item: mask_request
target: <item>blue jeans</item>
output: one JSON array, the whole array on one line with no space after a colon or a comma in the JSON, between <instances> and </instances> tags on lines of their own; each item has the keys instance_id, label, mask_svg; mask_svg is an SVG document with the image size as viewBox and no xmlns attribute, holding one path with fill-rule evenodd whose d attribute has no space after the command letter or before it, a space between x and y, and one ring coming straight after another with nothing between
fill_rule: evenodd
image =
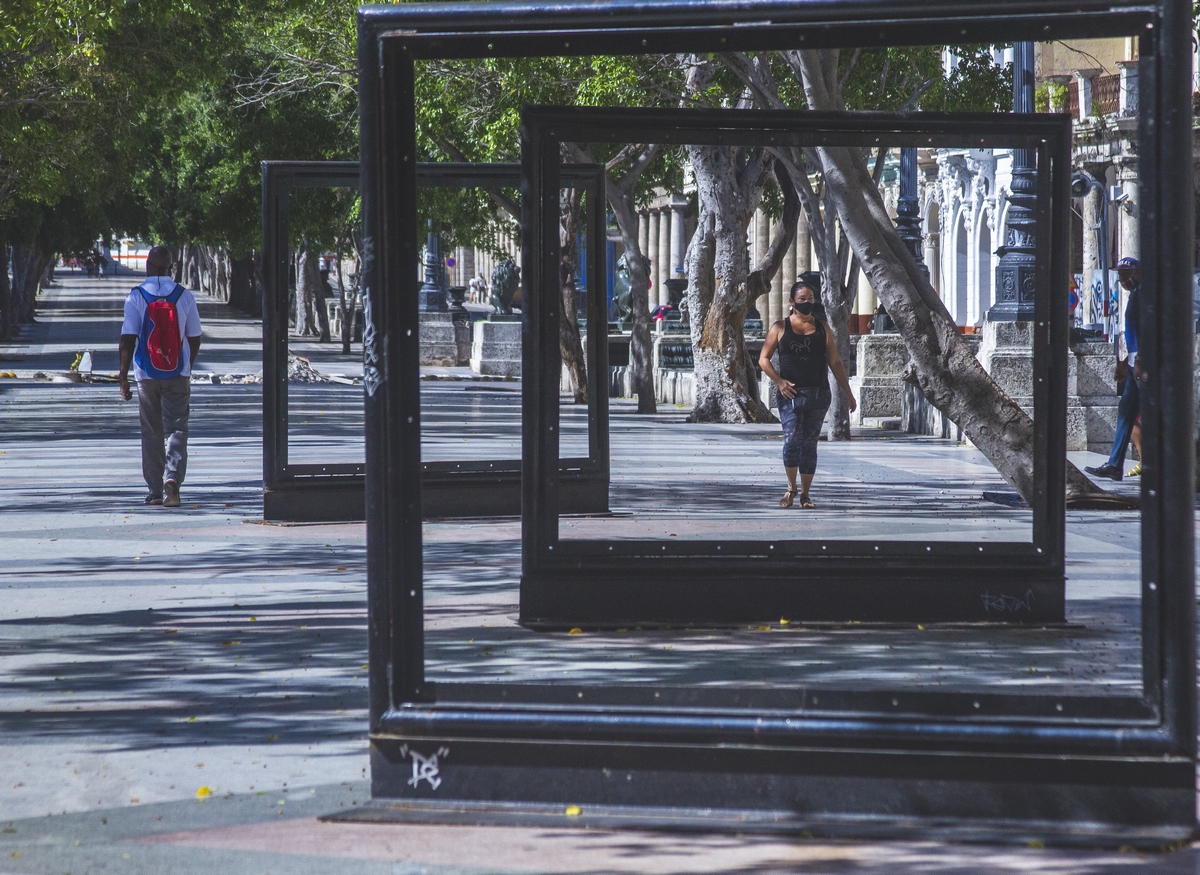
<instances>
[{"instance_id":1,"label":"blue jeans","mask_svg":"<svg viewBox=\"0 0 1200 875\"><path fill-rule=\"evenodd\" d=\"M1131 369L1126 377L1123 393L1118 405L1116 430L1108 464L1123 469L1127 447L1132 435L1132 430L1140 411L1140 389Z\"/></svg>"},{"instance_id":2,"label":"blue jeans","mask_svg":"<svg viewBox=\"0 0 1200 875\"><path fill-rule=\"evenodd\" d=\"M817 461L817 447L822 426L827 413L828 407L806 410L799 412L794 411L789 400L781 398L779 408L784 440L782 454L784 466L788 468L797 468L800 474L814 475Z\"/></svg>"}]
</instances>

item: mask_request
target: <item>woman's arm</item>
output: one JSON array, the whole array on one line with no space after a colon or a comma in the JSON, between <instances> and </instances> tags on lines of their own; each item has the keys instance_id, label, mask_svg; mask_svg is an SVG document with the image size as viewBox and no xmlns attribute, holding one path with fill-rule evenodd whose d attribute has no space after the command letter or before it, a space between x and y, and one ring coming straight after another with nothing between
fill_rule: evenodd
<instances>
[{"instance_id":1,"label":"woman's arm","mask_svg":"<svg viewBox=\"0 0 1200 875\"><path fill-rule=\"evenodd\" d=\"M761 350L758 362L761 369L776 385L782 397L790 399L795 397L796 391L794 384L782 378L774 368L771 359L783 334L782 322L778 322L771 326Z\"/></svg>"},{"instance_id":2,"label":"woman's arm","mask_svg":"<svg viewBox=\"0 0 1200 875\"><path fill-rule=\"evenodd\" d=\"M826 352L827 362L834 376L846 397L849 411L853 413L858 405L851 389L845 369L838 354L832 337L832 333L827 331L826 338Z\"/></svg>"}]
</instances>

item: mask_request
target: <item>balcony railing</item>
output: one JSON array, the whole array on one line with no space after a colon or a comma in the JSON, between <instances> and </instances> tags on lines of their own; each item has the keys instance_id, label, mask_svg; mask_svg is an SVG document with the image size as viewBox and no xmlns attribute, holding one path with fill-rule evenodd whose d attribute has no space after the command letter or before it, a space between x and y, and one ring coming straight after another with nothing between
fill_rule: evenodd
<instances>
[{"instance_id":1,"label":"balcony railing","mask_svg":"<svg viewBox=\"0 0 1200 875\"><path fill-rule=\"evenodd\" d=\"M1092 81L1092 109L1094 115L1104 116L1118 113L1120 109L1120 74L1095 76Z\"/></svg>"}]
</instances>

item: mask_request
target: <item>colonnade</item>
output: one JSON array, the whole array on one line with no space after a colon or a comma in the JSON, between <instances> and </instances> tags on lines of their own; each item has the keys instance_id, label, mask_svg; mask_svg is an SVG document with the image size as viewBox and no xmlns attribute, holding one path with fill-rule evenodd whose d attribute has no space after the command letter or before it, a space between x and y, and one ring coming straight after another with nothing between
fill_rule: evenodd
<instances>
[{"instance_id":1,"label":"colonnade","mask_svg":"<svg viewBox=\"0 0 1200 875\"><path fill-rule=\"evenodd\" d=\"M666 279L686 279L685 259L687 248L695 229L695 219L688 211L688 200L678 196L671 196L640 212L638 218L638 234L639 246L650 262L650 308L669 303ZM806 218L802 214L797 226L794 238L784 256L781 267L773 277L770 292L759 297L755 303L764 322L768 323L782 319L786 311L786 295L800 273L810 270L816 263ZM751 266L755 267L765 254L776 231L778 222L759 209L751 220L747 233Z\"/></svg>"},{"instance_id":2,"label":"colonnade","mask_svg":"<svg viewBox=\"0 0 1200 875\"><path fill-rule=\"evenodd\" d=\"M481 273L490 287L492 270L498 262L506 258L510 258L519 265L521 261L520 243L508 225L496 225L492 230L493 238L488 245L477 248L470 246L458 246L453 251L455 266L446 268L450 286L468 286L471 279Z\"/></svg>"}]
</instances>

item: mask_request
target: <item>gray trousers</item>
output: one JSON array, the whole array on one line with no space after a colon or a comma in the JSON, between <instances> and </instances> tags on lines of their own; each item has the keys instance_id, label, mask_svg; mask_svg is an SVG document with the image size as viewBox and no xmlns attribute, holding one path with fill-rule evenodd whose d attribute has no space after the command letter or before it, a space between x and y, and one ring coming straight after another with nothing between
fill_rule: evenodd
<instances>
[{"instance_id":1,"label":"gray trousers","mask_svg":"<svg viewBox=\"0 0 1200 875\"><path fill-rule=\"evenodd\" d=\"M165 380L150 379L138 381L138 395L141 430L142 467L144 479L152 495L162 496L164 480L173 480L182 486L186 472L188 425L190 402L190 377L184 376Z\"/></svg>"}]
</instances>

